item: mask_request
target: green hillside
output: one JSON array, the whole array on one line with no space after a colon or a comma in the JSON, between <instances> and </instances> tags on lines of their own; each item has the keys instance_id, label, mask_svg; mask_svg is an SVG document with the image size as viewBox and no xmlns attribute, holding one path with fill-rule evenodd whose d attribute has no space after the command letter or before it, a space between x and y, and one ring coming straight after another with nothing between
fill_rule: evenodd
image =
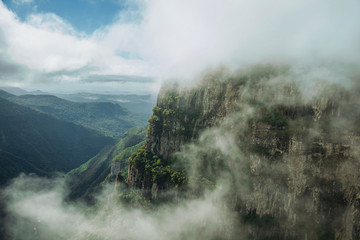
<instances>
[{"instance_id":1,"label":"green hillside","mask_svg":"<svg viewBox=\"0 0 360 240\"><path fill-rule=\"evenodd\" d=\"M75 124L58 119L51 116L11 102L0 97L0 184L22 172L28 173L33 172L40 175L50 175L56 171L66 172L80 165L90 158L98 153L102 148L113 143L113 139L108 137L103 136L94 131Z\"/></svg>"},{"instance_id":2,"label":"green hillside","mask_svg":"<svg viewBox=\"0 0 360 240\"><path fill-rule=\"evenodd\" d=\"M70 199L75 199L81 197L91 201L94 192L101 188L101 184L105 182L110 182L115 180L117 173L120 172L125 177L127 177L128 164L128 160L132 153L145 143L146 127L135 127L126 132L125 136L114 146L106 148L94 157L79 167L69 172L68 175L70 178L69 185L71 190L69 196Z\"/></svg>"}]
</instances>

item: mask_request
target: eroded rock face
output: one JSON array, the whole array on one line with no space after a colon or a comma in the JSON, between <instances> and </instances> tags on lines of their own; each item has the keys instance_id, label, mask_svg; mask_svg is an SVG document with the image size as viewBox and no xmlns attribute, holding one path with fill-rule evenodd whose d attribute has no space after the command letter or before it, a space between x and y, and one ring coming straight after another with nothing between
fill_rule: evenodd
<instances>
[{"instance_id":1,"label":"eroded rock face","mask_svg":"<svg viewBox=\"0 0 360 240\"><path fill-rule=\"evenodd\" d=\"M187 169L190 179L200 176L215 184L225 179L229 186L229 191L222 199L229 207L237 212L241 228L250 239L360 239L360 128L359 89L356 85L351 89L345 89L339 86L329 85L316 96L310 99L304 99L300 89L291 80L291 74L287 68L265 67L234 75L216 73L208 76L196 88L184 89L177 86L165 87L160 94L152 117L150 118L146 144L146 150L163 159L173 158L173 154L178 152L177 162L187 158ZM129 169L128 185L146 188L156 195L158 188L133 165Z\"/></svg>"},{"instance_id":2,"label":"eroded rock face","mask_svg":"<svg viewBox=\"0 0 360 240\"><path fill-rule=\"evenodd\" d=\"M359 212L358 195L359 191L358 184L359 175L358 170L359 165L357 149L360 145L358 134L344 130L334 134L328 126L323 129L316 128L315 136L310 136L314 133L295 133L279 134L285 129L278 129L265 124L255 124L251 130L251 147L257 146L256 152L261 154L249 153L251 173L249 176L252 189L245 200L246 206L243 212L250 211L256 208L256 214L260 216L268 215L282 219L287 224L273 228L274 234L281 232L280 237L297 237L301 239L359 239ZM325 121L318 119L315 114L310 114L313 119L312 123L325 123L331 119ZM256 230L252 230L254 236L261 237ZM315 130L310 128L310 132Z\"/></svg>"}]
</instances>

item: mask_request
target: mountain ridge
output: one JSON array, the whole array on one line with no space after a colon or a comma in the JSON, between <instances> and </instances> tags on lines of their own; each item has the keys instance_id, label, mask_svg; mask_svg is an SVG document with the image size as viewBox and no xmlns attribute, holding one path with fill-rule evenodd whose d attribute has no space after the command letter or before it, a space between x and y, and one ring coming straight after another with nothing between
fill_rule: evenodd
<instances>
[{"instance_id":1,"label":"mountain ridge","mask_svg":"<svg viewBox=\"0 0 360 240\"><path fill-rule=\"evenodd\" d=\"M145 114L133 113L117 104L109 102L96 102L82 103L66 100L53 95L24 95L16 96L1 90L0 95L1 96L15 103L35 109L41 112L49 114L60 119L78 124L83 126L103 133L104 134L112 137L118 139L124 134L126 130L138 125L143 125L146 121L147 116Z\"/></svg>"},{"instance_id":2,"label":"mountain ridge","mask_svg":"<svg viewBox=\"0 0 360 240\"><path fill-rule=\"evenodd\" d=\"M248 239L305 239L309 237L313 239L360 239L360 187L355 179L359 179L358 167L360 136L359 122L360 118L358 93L360 88L356 80L352 82L352 88L347 89L337 84L329 84L321 87L321 91L310 99L304 99L301 89L293 79L291 69L285 66L277 66L265 65L234 74L219 71L210 73L195 88L183 89L176 85L164 87L160 94L152 115L149 120L149 128L145 145L131 156L127 183L132 189L136 189L147 199L155 204L159 201L179 201L183 198L201 198L206 192L211 191L223 182L227 183L224 194L219 200L235 215L233 228L226 226L221 227L223 236L248 236Z\"/></svg>"},{"instance_id":3,"label":"mountain ridge","mask_svg":"<svg viewBox=\"0 0 360 240\"><path fill-rule=\"evenodd\" d=\"M109 144L113 144L113 139L102 136L94 131L72 123L63 121L48 115L14 103L0 97L0 146L2 166L1 183L18 174L23 171L28 173L33 172L40 175L44 175L48 176L57 171L61 171L65 172L76 167L94 155L104 147Z\"/></svg>"}]
</instances>

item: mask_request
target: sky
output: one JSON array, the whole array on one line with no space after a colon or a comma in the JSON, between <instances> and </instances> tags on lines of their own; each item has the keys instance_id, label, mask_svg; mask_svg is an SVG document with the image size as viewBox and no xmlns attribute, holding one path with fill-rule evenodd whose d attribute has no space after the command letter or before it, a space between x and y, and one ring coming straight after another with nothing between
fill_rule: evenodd
<instances>
[{"instance_id":1,"label":"sky","mask_svg":"<svg viewBox=\"0 0 360 240\"><path fill-rule=\"evenodd\" d=\"M72 27L78 31L84 32L90 34L97 29L112 23L115 20L118 13L129 8L122 1L108 0L99 1L81 0L63 0L59 1L37 0L4 0L5 5L18 16L21 21L26 21L27 17L32 14L47 13L51 13L55 14L62 19L72 25Z\"/></svg>"},{"instance_id":2,"label":"sky","mask_svg":"<svg viewBox=\"0 0 360 240\"><path fill-rule=\"evenodd\" d=\"M49 0L1 0L0 5L0 85L18 86L27 89L39 89L47 91L66 92L86 91L99 92L157 92L162 81L169 79L180 79L184 81L190 81L208 69L224 65L232 69L265 62L305 63L310 64L315 61L344 61L358 64L360 60L360 1L356 0L293 0L260 0L256 1L244 0L200 0L196 1L180 0Z\"/></svg>"}]
</instances>

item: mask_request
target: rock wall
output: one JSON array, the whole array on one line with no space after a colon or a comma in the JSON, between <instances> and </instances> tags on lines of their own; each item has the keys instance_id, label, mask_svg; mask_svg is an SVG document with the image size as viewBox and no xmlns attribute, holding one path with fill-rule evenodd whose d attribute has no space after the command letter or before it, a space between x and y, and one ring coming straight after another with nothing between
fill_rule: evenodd
<instances>
[{"instance_id":1,"label":"rock wall","mask_svg":"<svg viewBox=\"0 0 360 240\"><path fill-rule=\"evenodd\" d=\"M145 148L147 152L165 159L187 160L190 165L186 169L190 180L200 176L215 184L226 178L230 190L223 198L229 207L238 213L239 227L252 239L360 239L360 131L359 88L355 85L350 90L337 85L329 84L322 88L316 96L306 99L303 92L297 85L290 70L286 67L263 66L234 74L219 71L208 75L195 87L186 89L177 85L164 86L159 96L153 115L150 119ZM142 175L135 165L130 165L128 182L130 186L135 186L150 190L155 188L151 180Z\"/></svg>"}]
</instances>

